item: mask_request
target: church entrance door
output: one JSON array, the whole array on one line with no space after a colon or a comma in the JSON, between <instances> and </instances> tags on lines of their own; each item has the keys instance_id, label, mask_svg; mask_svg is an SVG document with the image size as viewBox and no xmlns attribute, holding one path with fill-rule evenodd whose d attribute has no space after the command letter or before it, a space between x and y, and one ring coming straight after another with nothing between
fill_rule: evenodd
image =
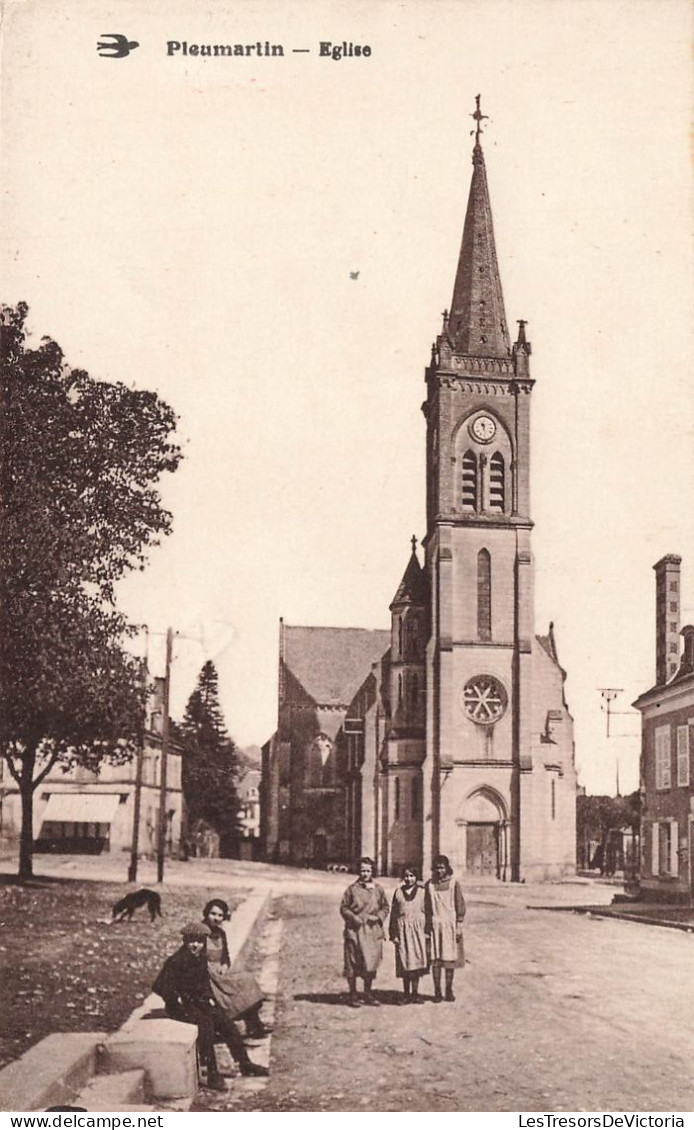
<instances>
[{"instance_id":1,"label":"church entrance door","mask_svg":"<svg viewBox=\"0 0 694 1130\"><path fill-rule=\"evenodd\" d=\"M499 823L467 823L466 873L479 876L499 877L500 873L499 844Z\"/></svg>"}]
</instances>

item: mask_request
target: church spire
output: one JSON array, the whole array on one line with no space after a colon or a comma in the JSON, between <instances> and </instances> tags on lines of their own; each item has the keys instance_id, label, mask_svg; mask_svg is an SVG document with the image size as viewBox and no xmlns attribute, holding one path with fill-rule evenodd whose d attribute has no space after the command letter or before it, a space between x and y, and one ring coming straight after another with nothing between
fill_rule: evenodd
<instances>
[{"instance_id":1,"label":"church spire","mask_svg":"<svg viewBox=\"0 0 694 1130\"><path fill-rule=\"evenodd\" d=\"M448 327L448 333L455 352L480 357L508 357L510 353L510 341L507 328L501 284L496 254L492 216L483 152L480 142L482 121L488 117L480 111L480 95L476 95L476 111L471 115L476 123L473 153L473 171Z\"/></svg>"}]
</instances>

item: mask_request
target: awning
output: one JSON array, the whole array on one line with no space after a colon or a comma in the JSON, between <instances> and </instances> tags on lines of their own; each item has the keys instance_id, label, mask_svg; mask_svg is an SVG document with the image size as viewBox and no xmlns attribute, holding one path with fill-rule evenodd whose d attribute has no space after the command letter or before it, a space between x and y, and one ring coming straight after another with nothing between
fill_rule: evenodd
<instances>
[{"instance_id":1,"label":"awning","mask_svg":"<svg viewBox=\"0 0 694 1130\"><path fill-rule=\"evenodd\" d=\"M111 823L120 802L120 794L62 792L51 794L43 814L43 822L99 823Z\"/></svg>"}]
</instances>

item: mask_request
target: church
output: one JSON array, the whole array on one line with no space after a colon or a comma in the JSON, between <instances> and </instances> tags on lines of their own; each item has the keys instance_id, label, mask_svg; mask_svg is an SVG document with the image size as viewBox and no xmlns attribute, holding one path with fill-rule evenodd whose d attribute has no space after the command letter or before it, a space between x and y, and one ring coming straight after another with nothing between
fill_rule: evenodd
<instances>
[{"instance_id":1,"label":"church","mask_svg":"<svg viewBox=\"0 0 694 1130\"><path fill-rule=\"evenodd\" d=\"M478 97L472 175L452 298L426 368L426 532L419 560L416 541L390 607L390 630L293 626L280 622L278 727L262 751L261 832L266 859L318 867L352 866L362 853L374 857L380 874L399 874L407 864L427 872L434 854L445 853L459 875L513 881L558 877L574 872L576 783L573 731L552 623L545 635L535 634L530 502L531 346L522 320L512 344L506 319L480 129L482 118Z\"/></svg>"}]
</instances>

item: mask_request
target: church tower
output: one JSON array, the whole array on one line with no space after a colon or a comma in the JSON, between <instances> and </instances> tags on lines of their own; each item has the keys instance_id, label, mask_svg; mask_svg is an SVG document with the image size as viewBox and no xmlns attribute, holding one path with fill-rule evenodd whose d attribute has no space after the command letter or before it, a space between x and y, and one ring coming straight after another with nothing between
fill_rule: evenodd
<instances>
[{"instance_id":1,"label":"church tower","mask_svg":"<svg viewBox=\"0 0 694 1130\"><path fill-rule=\"evenodd\" d=\"M428 808L424 822L424 859L443 851L460 871L517 880L520 876L523 776L532 771L531 749L533 617L533 570L529 489L531 380L529 371L530 347L522 320L513 346L510 341L497 258L485 162L480 140L482 119L478 95L472 177L450 311L445 313L426 373L427 397L423 408L427 423L427 532L425 544L431 627L426 659L427 715L425 786Z\"/></svg>"},{"instance_id":2,"label":"church tower","mask_svg":"<svg viewBox=\"0 0 694 1130\"><path fill-rule=\"evenodd\" d=\"M407 565L390 606L390 631L295 627L282 630L278 732L264 750L265 841L268 854L283 859L353 863L362 852L375 857L382 874L400 874L404 865L421 865L426 874L434 854L446 854L458 875L506 880L553 878L575 872L576 779L572 720L564 694L565 673L559 661L553 624L546 635L535 635L530 504L530 347L522 320L512 344L507 325L481 137L482 115L477 97L472 177L451 301L425 373L427 529L421 566L414 541Z\"/></svg>"}]
</instances>

